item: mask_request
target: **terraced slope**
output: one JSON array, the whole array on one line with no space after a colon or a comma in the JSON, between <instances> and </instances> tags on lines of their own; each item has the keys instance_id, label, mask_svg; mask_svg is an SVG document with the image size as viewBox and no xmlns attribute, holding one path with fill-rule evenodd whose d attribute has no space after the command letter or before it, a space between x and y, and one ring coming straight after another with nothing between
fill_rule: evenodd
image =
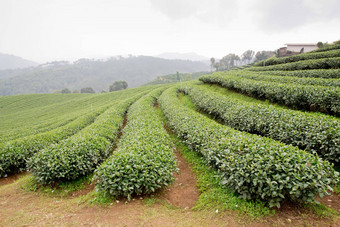
<instances>
[{"instance_id":1,"label":"terraced slope","mask_svg":"<svg viewBox=\"0 0 340 227\"><path fill-rule=\"evenodd\" d=\"M320 193L324 193L329 190L332 185L337 182L338 175L330 164L318 157L292 146L285 145L277 141L255 135L237 131L222 125L186 107L177 99L178 88L174 87L165 91L161 96L159 100L159 104L171 127L184 141L194 149L202 154L210 165L219 170L222 184L236 192L242 197L246 199L254 199L267 202L271 206L275 206L280 207L281 202L287 200L309 202L314 201L315 197Z\"/></svg>"},{"instance_id":2,"label":"terraced slope","mask_svg":"<svg viewBox=\"0 0 340 227\"><path fill-rule=\"evenodd\" d=\"M55 144L75 134L85 127L96 121L98 116L108 109L118 105L122 101L130 99L131 96L137 96L154 88L148 87L133 89L125 91L117 92L101 95L86 95L82 97L78 95L73 99L71 94L71 99L67 102L67 95L59 100L65 101L60 108L57 102L55 106L52 104L55 97L61 97L57 95L49 95L41 96L37 99L42 98L48 104L44 106L32 96L32 102L38 107L32 110L28 107L22 111L18 111L12 116L8 115L4 117L6 123L7 118L15 122L16 120L21 123L26 122L30 125L31 118L38 125L46 119L50 122L55 122L58 124L54 117L46 117L50 112L52 116L61 116L59 119L62 123L63 119L75 118L73 121L71 120L64 125L59 122L63 126L46 129L47 131L12 140L6 141L0 145L0 176L4 176L9 173L21 171L25 169L27 160L35 153L47 147L51 144ZM15 129L16 124L6 126L10 129ZM5 134L5 138L10 138L14 134ZM20 98L27 99L25 96L17 96L12 99ZM29 133L29 126L26 131L22 130L22 134ZM12 105L11 109L16 109L18 105ZM46 111L41 116L42 108ZM74 109L78 110L73 112Z\"/></svg>"}]
</instances>

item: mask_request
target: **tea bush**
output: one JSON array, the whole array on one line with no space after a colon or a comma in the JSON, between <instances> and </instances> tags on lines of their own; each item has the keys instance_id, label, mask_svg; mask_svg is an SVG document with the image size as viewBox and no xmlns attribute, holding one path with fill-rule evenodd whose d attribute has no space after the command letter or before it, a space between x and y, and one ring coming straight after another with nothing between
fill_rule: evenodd
<instances>
[{"instance_id":1,"label":"tea bush","mask_svg":"<svg viewBox=\"0 0 340 227\"><path fill-rule=\"evenodd\" d=\"M340 49L333 49L335 50L331 50L320 52L312 52L304 53L296 55L284 57L276 58L272 58L262 61L260 61L254 64L254 66L267 66L281 64L295 62L304 60L308 60L325 58L329 58L340 57Z\"/></svg>"},{"instance_id":2,"label":"tea bush","mask_svg":"<svg viewBox=\"0 0 340 227\"><path fill-rule=\"evenodd\" d=\"M255 135L237 131L226 126L221 125L210 119L184 106L177 98L178 89L175 87L167 90L160 96L159 101L160 106L172 129L192 148L203 154L208 163L213 167L219 170L221 179L221 183L233 190L242 197L248 199L255 199L266 201L269 206L280 206L281 201L290 200L304 202L314 201L315 197L320 194L327 193L337 181L338 174L329 162L292 146L286 145L268 138L265 138Z\"/></svg>"},{"instance_id":3,"label":"tea bush","mask_svg":"<svg viewBox=\"0 0 340 227\"><path fill-rule=\"evenodd\" d=\"M340 121L336 118L319 114L313 114L281 108L276 106L263 104L258 104L228 97L198 85L188 84L179 89L189 95L194 104L200 109L208 113L219 117L227 125L235 129L268 137L306 150L312 153L317 152L321 157L333 162L340 162L340 151L339 147L340 141Z\"/></svg>"},{"instance_id":4,"label":"tea bush","mask_svg":"<svg viewBox=\"0 0 340 227\"><path fill-rule=\"evenodd\" d=\"M13 140L3 144L0 148L0 178L10 173L23 171L26 167L26 163L29 158L37 152L51 144L56 143L74 134L86 126L92 123L97 116L103 112L108 108L103 108L100 110L94 111L94 112L81 117L63 126L50 131Z\"/></svg>"},{"instance_id":5,"label":"tea bush","mask_svg":"<svg viewBox=\"0 0 340 227\"><path fill-rule=\"evenodd\" d=\"M284 71L257 71L263 75L274 75L281 76L296 77L300 77L323 78L327 79L330 78L340 79L340 69L314 69L310 70L304 70ZM247 72L244 70L243 70L243 71Z\"/></svg>"},{"instance_id":6,"label":"tea bush","mask_svg":"<svg viewBox=\"0 0 340 227\"><path fill-rule=\"evenodd\" d=\"M340 67L340 57L335 57L333 58L326 58L307 60L301 60L301 61L282 64L276 65L267 66L259 67L251 67L246 70L257 71L261 71L282 70L299 70L320 69L335 69Z\"/></svg>"},{"instance_id":7,"label":"tea bush","mask_svg":"<svg viewBox=\"0 0 340 227\"><path fill-rule=\"evenodd\" d=\"M98 117L93 124L90 125L71 137L57 144L53 144L37 153L28 161L28 166L36 180L42 184L47 184L64 180L73 180L79 177L93 172L96 167L109 156L113 146L118 136L119 130L123 122L123 117L129 106L141 96L141 93L135 96L117 103L111 107Z\"/></svg>"},{"instance_id":8,"label":"tea bush","mask_svg":"<svg viewBox=\"0 0 340 227\"><path fill-rule=\"evenodd\" d=\"M110 156L111 157L96 169L94 176L96 183L96 187L99 191L103 191L112 196L124 196L130 199L132 194L141 194L150 193L164 186L167 186L173 179L173 173L176 169L176 163L173 151L173 145L169 136L165 130L162 122L153 105L157 98L165 88L160 88L143 97L131 106L128 113L128 122L123 131L123 135L118 145L117 150Z\"/></svg>"},{"instance_id":9,"label":"tea bush","mask_svg":"<svg viewBox=\"0 0 340 227\"><path fill-rule=\"evenodd\" d=\"M257 81L234 76L225 71L224 73L213 73L215 74L200 77L200 80L205 83L218 84L224 87L239 91L244 94L261 99L267 99L271 102L281 104L295 108L309 110L312 108L317 111L323 112L340 117L340 88L336 87L313 86L303 85L287 84L265 81Z\"/></svg>"}]
</instances>

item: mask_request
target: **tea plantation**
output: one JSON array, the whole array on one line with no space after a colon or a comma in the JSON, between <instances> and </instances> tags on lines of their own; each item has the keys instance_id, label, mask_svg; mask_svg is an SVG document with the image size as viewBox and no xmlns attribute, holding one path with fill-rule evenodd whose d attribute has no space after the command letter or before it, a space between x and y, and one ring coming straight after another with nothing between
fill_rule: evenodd
<instances>
[{"instance_id":1,"label":"tea plantation","mask_svg":"<svg viewBox=\"0 0 340 227\"><path fill-rule=\"evenodd\" d=\"M178 163L174 155L175 146L169 134L169 130L192 150L198 153L206 165L215 171L220 187L232 191L234 195L252 203L257 202L267 207L280 207L282 203L289 201L298 204L314 203L316 198L328 194L339 186L339 174L336 170L340 161L340 57L339 44L334 46L294 56L279 58L271 58L248 67L203 76L197 81L165 85L149 86L102 94L47 94L10 96L0 97L0 177L28 170L39 185L55 185L65 181L74 181L85 176L92 176L98 193L110 198L126 197L130 199L137 195L151 194L172 184ZM154 106L158 102L162 117L158 113ZM183 103L182 95L191 103ZM128 122L123 127L124 117Z\"/></svg>"}]
</instances>

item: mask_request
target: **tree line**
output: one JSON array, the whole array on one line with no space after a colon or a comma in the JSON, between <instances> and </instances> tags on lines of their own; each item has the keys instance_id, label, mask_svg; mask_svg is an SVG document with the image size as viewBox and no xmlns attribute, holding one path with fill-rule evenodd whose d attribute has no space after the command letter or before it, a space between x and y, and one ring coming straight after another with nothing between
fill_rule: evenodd
<instances>
[{"instance_id":1,"label":"tree line","mask_svg":"<svg viewBox=\"0 0 340 227\"><path fill-rule=\"evenodd\" d=\"M80 91L77 89L76 88L73 92L69 89L67 88L63 88L65 89L55 91L54 93L68 94L73 93L96 93L94 89L91 87L84 87L86 88L81 88ZM120 80L116 81L112 84L109 87L109 92L121 90L127 89L128 87L128 83L125 81ZM107 91L103 89L101 92L102 93L106 93Z\"/></svg>"},{"instance_id":2,"label":"tree line","mask_svg":"<svg viewBox=\"0 0 340 227\"><path fill-rule=\"evenodd\" d=\"M267 59L267 58L271 57L276 54L275 53L274 51L258 51L255 55L255 51L251 50L247 50L240 56L237 55L233 53L230 53L218 61L213 57L210 60L211 71L221 71L231 69L236 67Z\"/></svg>"}]
</instances>

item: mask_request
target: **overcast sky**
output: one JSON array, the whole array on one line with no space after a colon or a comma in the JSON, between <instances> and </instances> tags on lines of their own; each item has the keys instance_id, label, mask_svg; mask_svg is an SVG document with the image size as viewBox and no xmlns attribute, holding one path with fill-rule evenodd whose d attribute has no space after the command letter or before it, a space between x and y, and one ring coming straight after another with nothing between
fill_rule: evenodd
<instances>
[{"instance_id":1,"label":"overcast sky","mask_svg":"<svg viewBox=\"0 0 340 227\"><path fill-rule=\"evenodd\" d=\"M178 52L183 53L192 52L209 57L215 57L219 58L229 53L242 54L246 49L259 50L273 50L282 46L286 43L315 43L319 41L330 42L340 39L340 0L334 0L198 0L0 0L0 52L15 55L42 63L47 61L60 60L72 61L81 58L99 58L116 55L155 55L165 52Z\"/></svg>"}]
</instances>

